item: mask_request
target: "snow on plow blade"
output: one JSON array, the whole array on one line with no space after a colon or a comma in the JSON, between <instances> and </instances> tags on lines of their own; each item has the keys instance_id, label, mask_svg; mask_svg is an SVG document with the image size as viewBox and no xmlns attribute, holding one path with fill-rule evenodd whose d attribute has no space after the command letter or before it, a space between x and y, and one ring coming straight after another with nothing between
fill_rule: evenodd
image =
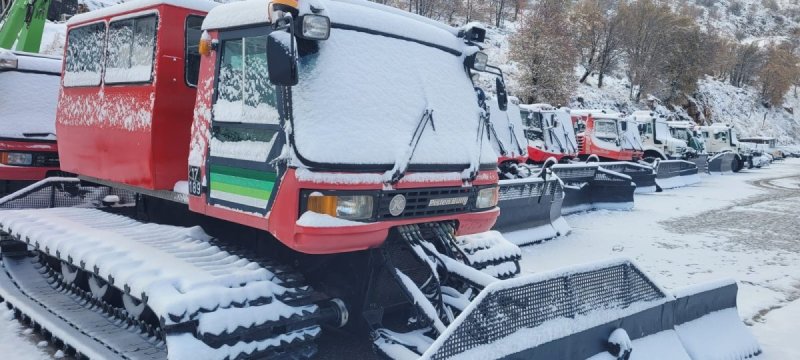
<instances>
[{"instance_id":1,"label":"snow on plow blade","mask_svg":"<svg viewBox=\"0 0 800 360\"><path fill-rule=\"evenodd\" d=\"M552 171L563 181L565 195L562 206L562 215L598 209L623 210L629 210L633 208L634 196L636 186L632 181L631 177L623 174L606 169L597 164L558 164L551 167Z\"/></svg>"},{"instance_id":2,"label":"snow on plow blade","mask_svg":"<svg viewBox=\"0 0 800 360\"><path fill-rule=\"evenodd\" d=\"M657 191L656 174L652 167L632 162L605 162L600 165L606 169L629 176L636 185L635 193L652 193Z\"/></svg>"},{"instance_id":3,"label":"snow on plow blade","mask_svg":"<svg viewBox=\"0 0 800 360\"><path fill-rule=\"evenodd\" d=\"M664 291L628 260L618 260L552 272L525 276L493 283L486 287L425 352L421 359L618 359L620 352L630 351L631 359L669 358L674 359L744 359L760 353L759 345L739 318L736 307L736 282L719 283L682 292L676 297ZM620 344L620 351L612 355L613 343Z\"/></svg>"},{"instance_id":4,"label":"snow on plow blade","mask_svg":"<svg viewBox=\"0 0 800 360\"><path fill-rule=\"evenodd\" d=\"M500 214L495 224L495 229L503 232L525 229L536 229L526 232L526 240L514 242L520 246L536 243L569 233L571 229L561 215L564 190L558 178L554 176L545 180L540 177L532 177L523 179L501 180L499 190L499 200Z\"/></svg>"},{"instance_id":5,"label":"snow on plow blade","mask_svg":"<svg viewBox=\"0 0 800 360\"><path fill-rule=\"evenodd\" d=\"M724 152L715 155L708 160L708 172L712 174L717 174L734 173L734 163L736 160L736 154L732 152Z\"/></svg>"},{"instance_id":6,"label":"snow on plow blade","mask_svg":"<svg viewBox=\"0 0 800 360\"><path fill-rule=\"evenodd\" d=\"M660 160L655 164L656 176L656 181L659 187L663 189L669 189L691 185L700 182L697 165L693 162L682 160Z\"/></svg>"}]
</instances>

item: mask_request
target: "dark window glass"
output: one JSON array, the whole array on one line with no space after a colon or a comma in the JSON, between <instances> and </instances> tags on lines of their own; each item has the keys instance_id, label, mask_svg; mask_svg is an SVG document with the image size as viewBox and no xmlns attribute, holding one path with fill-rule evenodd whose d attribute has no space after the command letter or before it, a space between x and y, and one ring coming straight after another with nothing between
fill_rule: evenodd
<instances>
[{"instance_id":1,"label":"dark window glass","mask_svg":"<svg viewBox=\"0 0 800 360\"><path fill-rule=\"evenodd\" d=\"M200 65L199 43L202 32L201 27L204 17L195 15L189 15L186 19L185 48L185 79L187 84L191 86L196 86L198 80Z\"/></svg>"}]
</instances>

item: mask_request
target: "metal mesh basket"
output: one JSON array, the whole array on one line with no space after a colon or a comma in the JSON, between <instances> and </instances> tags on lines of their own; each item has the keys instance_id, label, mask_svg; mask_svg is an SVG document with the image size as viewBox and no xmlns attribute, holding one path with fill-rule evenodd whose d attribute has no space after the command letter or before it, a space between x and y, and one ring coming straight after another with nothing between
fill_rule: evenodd
<instances>
[{"instance_id":1,"label":"metal mesh basket","mask_svg":"<svg viewBox=\"0 0 800 360\"><path fill-rule=\"evenodd\" d=\"M638 269L627 261L602 268L580 272L500 289L488 293L478 305L469 313L461 324L448 337L431 357L433 359L445 359L482 345L493 343L522 329L540 326L547 321L562 318L574 318L591 312L612 309L624 309L635 303L666 299L666 295Z\"/></svg>"},{"instance_id":2,"label":"metal mesh basket","mask_svg":"<svg viewBox=\"0 0 800 360\"><path fill-rule=\"evenodd\" d=\"M89 186L82 184L78 178L47 178L0 199L0 209L31 209L64 207L99 206L107 195L117 195L122 203L132 202L133 195L128 192L103 186Z\"/></svg>"}]
</instances>

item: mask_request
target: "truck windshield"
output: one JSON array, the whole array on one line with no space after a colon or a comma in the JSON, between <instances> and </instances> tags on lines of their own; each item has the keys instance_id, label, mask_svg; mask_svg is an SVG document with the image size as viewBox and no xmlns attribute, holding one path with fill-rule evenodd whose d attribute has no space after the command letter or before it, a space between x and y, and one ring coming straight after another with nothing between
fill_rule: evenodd
<instances>
[{"instance_id":1,"label":"truck windshield","mask_svg":"<svg viewBox=\"0 0 800 360\"><path fill-rule=\"evenodd\" d=\"M55 117L60 81L59 74L32 73L13 71L0 71L0 138L32 138L55 139Z\"/></svg>"},{"instance_id":2,"label":"truck windshield","mask_svg":"<svg viewBox=\"0 0 800 360\"><path fill-rule=\"evenodd\" d=\"M299 84L292 88L292 107L295 148L303 165L337 169L341 163L348 168L390 169L395 162L404 155L420 116L427 108L433 111L435 131L425 131L410 162L410 170L436 164L436 170L444 168L460 171L480 154L481 165L495 164L497 156L488 144L479 147L476 139L480 122L480 110L472 84L464 68L462 56L442 48L365 31L333 28L329 39L318 43L318 50L301 57L299 69ZM454 48L459 49L464 46L453 36L447 33L453 40Z\"/></svg>"}]
</instances>

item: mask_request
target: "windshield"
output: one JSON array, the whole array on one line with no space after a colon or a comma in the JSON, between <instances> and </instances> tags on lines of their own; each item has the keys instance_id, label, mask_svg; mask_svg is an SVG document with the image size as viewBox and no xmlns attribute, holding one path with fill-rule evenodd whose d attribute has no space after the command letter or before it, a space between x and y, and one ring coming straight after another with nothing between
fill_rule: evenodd
<instances>
[{"instance_id":1,"label":"windshield","mask_svg":"<svg viewBox=\"0 0 800 360\"><path fill-rule=\"evenodd\" d=\"M12 71L1 71L0 76L0 137L27 139L33 138L44 139L55 139L55 115L60 83L60 78L58 74L53 75Z\"/></svg>"},{"instance_id":2,"label":"windshield","mask_svg":"<svg viewBox=\"0 0 800 360\"><path fill-rule=\"evenodd\" d=\"M617 133L617 126L615 120L606 120L596 119L595 122L595 136L601 139L612 140L616 140L618 136Z\"/></svg>"},{"instance_id":3,"label":"windshield","mask_svg":"<svg viewBox=\"0 0 800 360\"><path fill-rule=\"evenodd\" d=\"M298 85L292 88L294 140L300 164L309 166L313 163L323 164L327 167L337 168L337 164L370 165L391 168L393 164L407 155L408 144L423 113L427 110L432 110L433 127L421 137L410 163L410 170L414 171L415 165L453 165L454 170L462 170L480 153L481 164L492 166L497 162L492 146L486 142L478 149L477 136L480 124L480 110L472 84L464 68L463 57L437 48L410 41L359 31L333 28L328 40L318 42L319 51L303 56L300 61Z\"/></svg>"},{"instance_id":4,"label":"windshield","mask_svg":"<svg viewBox=\"0 0 800 360\"><path fill-rule=\"evenodd\" d=\"M688 141L689 137L688 130L679 128L670 128L670 132L671 132L673 138L679 139L681 140Z\"/></svg>"}]
</instances>

